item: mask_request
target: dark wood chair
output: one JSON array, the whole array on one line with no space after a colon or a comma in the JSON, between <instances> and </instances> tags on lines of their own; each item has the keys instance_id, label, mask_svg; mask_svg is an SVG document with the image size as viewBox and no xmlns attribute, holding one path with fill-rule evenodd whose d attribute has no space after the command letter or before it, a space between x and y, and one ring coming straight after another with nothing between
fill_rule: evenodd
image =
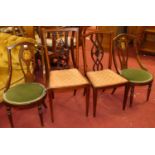
<instances>
[{"instance_id":1,"label":"dark wood chair","mask_svg":"<svg viewBox=\"0 0 155 155\"><path fill-rule=\"evenodd\" d=\"M141 86L148 85L147 100L148 102L150 94L153 80L153 75L148 71L147 70L141 62L140 59L138 52L139 54L139 44L140 44L138 40L134 35L126 34L120 34L113 39L113 54L114 64L118 74L125 78L129 81L130 93L130 105L131 107L133 102L134 90L135 86ZM133 53L138 65L139 65L139 68L135 67L129 67L130 53Z\"/></svg>"},{"instance_id":2,"label":"dark wood chair","mask_svg":"<svg viewBox=\"0 0 155 155\"><path fill-rule=\"evenodd\" d=\"M41 123L42 127L44 125L43 122L43 115L42 106L46 106L44 100L45 102L46 93L46 89L42 84L34 82L35 80L35 73L34 75L35 65L34 54L35 46L33 43L27 42L24 42L20 43L7 47L9 62L8 60L9 70L9 78L7 84L6 89L3 95L4 102L6 106L8 117L12 128L14 125L12 117L12 113L11 111L12 107L17 108L21 108L21 109L25 108L29 108L38 107L38 110ZM18 84L12 87L9 87L11 82L13 66L12 68L12 52L14 52L14 50L18 50L19 54L18 54L20 66L23 73L23 78L25 79L25 83Z\"/></svg>"},{"instance_id":3,"label":"dark wood chair","mask_svg":"<svg viewBox=\"0 0 155 155\"><path fill-rule=\"evenodd\" d=\"M86 92L86 116L88 116L89 100L89 83L86 78L82 75L78 69L79 63L79 46L78 42L79 38L79 30L78 28L74 28L48 29L44 28L42 29L43 41L43 45L45 53L45 58L47 67L47 84L50 103L51 114L51 118L52 122L54 121L53 108L53 104L54 92L59 91L73 90L81 88L85 88ZM47 41L47 36L51 38L52 42L52 47L50 48L52 49L48 48ZM73 57L71 56L75 50L76 56L74 60L70 61ZM76 46L74 43L74 39L76 39ZM73 63L74 61L75 60L75 63Z\"/></svg>"},{"instance_id":4,"label":"dark wood chair","mask_svg":"<svg viewBox=\"0 0 155 155\"><path fill-rule=\"evenodd\" d=\"M128 81L124 78L116 73L111 69L112 61L112 42L113 34L112 32L94 31L95 32L91 32L83 36L83 53L85 68L84 66L85 73L90 82L93 89L93 114L94 118L96 116L97 98L98 90L104 90L109 88L113 88L114 89L121 86L125 86L124 100L123 103L123 109L125 109L128 92ZM104 38L106 37L110 38L109 49L110 50L106 51L104 49Z\"/></svg>"}]
</instances>

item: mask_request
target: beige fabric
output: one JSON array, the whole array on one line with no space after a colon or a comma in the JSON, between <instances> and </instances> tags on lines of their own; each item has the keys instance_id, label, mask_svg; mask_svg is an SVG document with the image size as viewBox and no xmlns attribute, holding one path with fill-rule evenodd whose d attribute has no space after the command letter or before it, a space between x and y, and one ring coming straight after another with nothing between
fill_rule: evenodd
<instances>
[{"instance_id":1,"label":"beige fabric","mask_svg":"<svg viewBox=\"0 0 155 155\"><path fill-rule=\"evenodd\" d=\"M116 73L109 69L104 69L106 70L99 71L95 71L87 72L87 76L90 81L94 87L98 88L99 87L104 87L120 84L127 83L127 80Z\"/></svg>"},{"instance_id":2,"label":"beige fabric","mask_svg":"<svg viewBox=\"0 0 155 155\"><path fill-rule=\"evenodd\" d=\"M50 73L50 77L49 88L64 88L78 86L84 85L88 84L88 82L86 78L76 69L67 69L65 70L61 70L51 71Z\"/></svg>"},{"instance_id":3,"label":"beige fabric","mask_svg":"<svg viewBox=\"0 0 155 155\"><path fill-rule=\"evenodd\" d=\"M0 68L0 104L2 102L2 98L3 94L6 84L6 83L8 79L8 70L5 68ZM24 76L21 70L13 70L12 76L11 85L10 87L15 86L17 84L24 83Z\"/></svg>"}]
</instances>

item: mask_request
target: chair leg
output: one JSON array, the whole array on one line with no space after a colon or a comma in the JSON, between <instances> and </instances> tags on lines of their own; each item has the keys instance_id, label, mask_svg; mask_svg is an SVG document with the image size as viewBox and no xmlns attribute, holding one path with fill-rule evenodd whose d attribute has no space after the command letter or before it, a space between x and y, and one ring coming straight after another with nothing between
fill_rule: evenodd
<instances>
[{"instance_id":1,"label":"chair leg","mask_svg":"<svg viewBox=\"0 0 155 155\"><path fill-rule=\"evenodd\" d=\"M49 99L49 103L50 101L49 106L50 104L51 117L51 121L54 122L54 118L53 109L53 96L52 98L53 91L49 91L48 93Z\"/></svg>"},{"instance_id":2,"label":"chair leg","mask_svg":"<svg viewBox=\"0 0 155 155\"><path fill-rule=\"evenodd\" d=\"M51 94L52 92L52 99L54 99L54 92L52 90Z\"/></svg>"},{"instance_id":3,"label":"chair leg","mask_svg":"<svg viewBox=\"0 0 155 155\"><path fill-rule=\"evenodd\" d=\"M117 88L114 88L112 92L110 93L113 94L114 94Z\"/></svg>"},{"instance_id":4,"label":"chair leg","mask_svg":"<svg viewBox=\"0 0 155 155\"><path fill-rule=\"evenodd\" d=\"M7 106L6 108L9 121L12 128L14 128L14 126L12 116L11 107Z\"/></svg>"},{"instance_id":5,"label":"chair leg","mask_svg":"<svg viewBox=\"0 0 155 155\"><path fill-rule=\"evenodd\" d=\"M152 87L152 81L148 86L147 96L147 100L146 101L150 100L149 99Z\"/></svg>"},{"instance_id":6,"label":"chair leg","mask_svg":"<svg viewBox=\"0 0 155 155\"><path fill-rule=\"evenodd\" d=\"M74 91L73 95L76 96L76 94L77 90L75 88Z\"/></svg>"},{"instance_id":7,"label":"chair leg","mask_svg":"<svg viewBox=\"0 0 155 155\"><path fill-rule=\"evenodd\" d=\"M44 126L43 119L43 115L42 104L38 104L38 111L40 119L41 125Z\"/></svg>"},{"instance_id":8,"label":"chair leg","mask_svg":"<svg viewBox=\"0 0 155 155\"><path fill-rule=\"evenodd\" d=\"M124 93L123 106L123 110L125 110L128 97L129 87L129 86L130 85L126 84Z\"/></svg>"},{"instance_id":9,"label":"chair leg","mask_svg":"<svg viewBox=\"0 0 155 155\"><path fill-rule=\"evenodd\" d=\"M87 91L87 88L84 88L83 92L83 96L85 96Z\"/></svg>"},{"instance_id":10,"label":"chair leg","mask_svg":"<svg viewBox=\"0 0 155 155\"><path fill-rule=\"evenodd\" d=\"M90 87L88 85L87 88L84 89L86 94L86 116L88 116L89 112L89 105L90 91Z\"/></svg>"},{"instance_id":11,"label":"chair leg","mask_svg":"<svg viewBox=\"0 0 155 155\"><path fill-rule=\"evenodd\" d=\"M134 86L131 86L130 95L130 107L132 107L134 94Z\"/></svg>"},{"instance_id":12,"label":"chair leg","mask_svg":"<svg viewBox=\"0 0 155 155\"><path fill-rule=\"evenodd\" d=\"M47 108L47 104L46 106L45 100L43 100L43 104L44 108L48 109Z\"/></svg>"},{"instance_id":13,"label":"chair leg","mask_svg":"<svg viewBox=\"0 0 155 155\"><path fill-rule=\"evenodd\" d=\"M96 117L96 113L97 101L97 89L93 88L93 116Z\"/></svg>"}]
</instances>

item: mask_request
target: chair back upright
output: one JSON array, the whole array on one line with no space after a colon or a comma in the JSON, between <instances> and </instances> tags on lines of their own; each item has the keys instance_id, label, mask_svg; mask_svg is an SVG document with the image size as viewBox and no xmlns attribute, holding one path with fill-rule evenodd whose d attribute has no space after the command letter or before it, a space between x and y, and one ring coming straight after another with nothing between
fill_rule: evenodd
<instances>
[{"instance_id":1,"label":"chair back upright","mask_svg":"<svg viewBox=\"0 0 155 155\"><path fill-rule=\"evenodd\" d=\"M139 57L139 44L140 46L138 39L137 40L136 36L129 34L120 34L114 38L113 41L113 48L112 52L114 63L115 68L118 73L123 69L127 69L129 66L129 57L134 56L132 57L136 58L136 60L138 64L142 69L146 70L146 69L142 64Z\"/></svg>"},{"instance_id":2,"label":"chair back upright","mask_svg":"<svg viewBox=\"0 0 155 155\"><path fill-rule=\"evenodd\" d=\"M84 69L85 73L89 70L97 71L102 70L105 68L105 67L110 69L112 65L112 46L113 32L105 32L97 30L93 31L84 35L83 36L83 44L82 48L83 53ZM105 49L105 45L104 41L107 36L110 38L109 44L108 47L109 47L107 51L107 49Z\"/></svg>"},{"instance_id":3,"label":"chair back upright","mask_svg":"<svg viewBox=\"0 0 155 155\"><path fill-rule=\"evenodd\" d=\"M47 74L46 73L47 77L50 75L48 75L51 70L56 70L67 69L73 67L78 68L79 60L79 46L78 42L79 36L79 29L77 28L43 28L41 29L42 35L42 40L45 58L45 66ZM49 48L49 41L51 45Z\"/></svg>"},{"instance_id":4,"label":"chair back upright","mask_svg":"<svg viewBox=\"0 0 155 155\"><path fill-rule=\"evenodd\" d=\"M13 67L12 66L12 52L18 52L19 63L25 80L25 82L31 82L35 80L35 73L34 75L35 67L35 60L34 53L35 47L34 43L26 42L20 42L22 43L18 43L11 46L7 47L8 57L8 64L9 76L6 88L7 91L9 88L12 76Z\"/></svg>"}]
</instances>

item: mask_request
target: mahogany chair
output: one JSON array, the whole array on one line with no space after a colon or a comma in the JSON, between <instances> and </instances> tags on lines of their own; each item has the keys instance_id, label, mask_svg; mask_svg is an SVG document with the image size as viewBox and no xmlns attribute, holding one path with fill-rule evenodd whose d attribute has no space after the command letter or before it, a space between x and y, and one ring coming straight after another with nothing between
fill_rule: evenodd
<instances>
[{"instance_id":1,"label":"mahogany chair","mask_svg":"<svg viewBox=\"0 0 155 155\"><path fill-rule=\"evenodd\" d=\"M130 93L130 105L131 107L133 102L134 90L135 86L141 86L148 85L147 97L146 101L147 100L148 102L150 94L153 80L153 75L148 71L147 70L141 62L140 59L138 52L139 48L139 44L140 44L138 40L134 35L126 34L120 34L113 39L113 54L114 64L118 74L125 78L129 81ZM139 67L129 67L129 61L130 59L129 54L132 53L134 54L134 57Z\"/></svg>"},{"instance_id":2,"label":"mahogany chair","mask_svg":"<svg viewBox=\"0 0 155 155\"><path fill-rule=\"evenodd\" d=\"M74 28L48 29L43 28L42 30L43 40L43 45L45 53L45 59L47 63L47 84L50 103L51 114L51 118L52 122L54 121L53 108L53 104L54 92L60 91L73 90L81 88L84 88L86 91L86 116L88 116L89 100L89 83L87 79L82 75L78 69L79 63L79 55L78 57L79 51L79 46L78 42L79 38L79 30L78 28ZM50 49L48 48L47 41L47 34L49 34L49 35L52 40L52 48ZM70 59L72 59L71 55L74 50L76 54L76 66L73 62L74 60L70 61ZM77 42L76 43L76 48L74 48L75 46L73 42L74 40L72 39L76 38Z\"/></svg>"},{"instance_id":3,"label":"mahogany chair","mask_svg":"<svg viewBox=\"0 0 155 155\"><path fill-rule=\"evenodd\" d=\"M46 93L46 89L42 84L34 82L35 80L35 73L34 75L35 65L34 54L35 46L33 43L27 42L21 42L23 43L19 43L12 46L7 47L9 62L8 60L9 70L9 78L7 84L6 89L3 95L3 99L6 106L8 117L12 128L13 126L14 128L14 124L13 122L11 109L14 108L21 108L21 109L25 108L29 108L38 107L38 111L42 127L44 125L43 122L43 113L42 106L46 106L44 100L45 102ZM10 87L10 83L11 81L13 68L12 65L12 53L15 49L17 51L18 48L19 54L18 52L19 62L23 75L24 80L25 78L25 83L18 84L12 87Z\"/></svg>"},{"instance_id":4,"label":"mahogany chair","mask_svg":"<svg viewBox=\"0 0 155 155\"><path fill-rule=\"evenodd\" d=\"M123 103L123 109L125 109L127 99L128 91L128 81L124 78L116 73L111 69L112 61L112 42L113 34L112 32L94 31L95 32L91 32L83 36L83 53L85 68L84 66L85 73L90 82L93 89L93 114L94 118L96 116L97 100L98 91L100 90L104 90L110 88L114 88L114 89L121 86L125 86L124 100ZM107 51L104 50L104 38L107 37L108 35L110 39L109 50ZM89 37L89 41L88 39Z\"/></svg>"}]
</instances>

